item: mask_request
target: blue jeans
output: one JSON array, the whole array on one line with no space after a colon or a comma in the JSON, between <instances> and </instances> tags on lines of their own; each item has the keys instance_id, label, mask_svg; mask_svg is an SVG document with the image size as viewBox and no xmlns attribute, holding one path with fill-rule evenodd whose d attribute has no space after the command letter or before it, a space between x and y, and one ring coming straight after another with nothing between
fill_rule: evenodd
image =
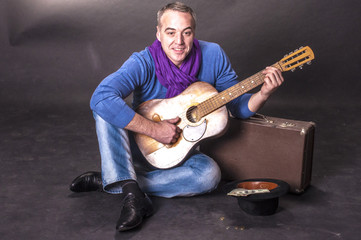
<instances>
[{"instance_id":1,"label":"blue jeans","mask_svg":"<svg viewBox=\"0 0 361 240\"><path fill-rule=\"evenodd\" d=\"M169 169L156 169L150 166L146 161L140 152L134 140L132 133L120 128L118 128L107 122L94 112L93 114L96 122L96 128L98 139L101 158L101 168L103 185L104 191L114 194L122 193L122 189L119 183L120 181L132 179L137 181L142 191L150 195L170 198L178 196L191 196L210 192L216 188L221 178L220 169L213 159L197 151L196 151L185 161L179 166Z\"/></svg>"}]
</instances>

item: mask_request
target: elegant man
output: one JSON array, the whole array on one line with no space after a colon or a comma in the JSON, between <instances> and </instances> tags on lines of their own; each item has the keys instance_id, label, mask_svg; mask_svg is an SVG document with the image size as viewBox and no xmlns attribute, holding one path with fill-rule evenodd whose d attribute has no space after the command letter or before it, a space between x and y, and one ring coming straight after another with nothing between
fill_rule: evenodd
<instances>
[{"instance_id":1,"label":"elegant man","mask_svg":"<svg viewBox=\"0 0 361 240\"><path fill-rule=\"evenodd\" d=\"M147 100L169 98L176 96L196 81L203 81L211 84L219 91L225 90L239 81L225 53L218 44L202 41L195 39L196 19L195 14L191 8L182 3L176 2L167 5L158 11L157 18L158 22L155 42L144 50L133 54L117 71L104 79L96 89L91 100L91 106L95 120L101 158L101 174L96 172L88 172L77 177L71 184L71 190L76 192L100 189L113 194L124 194L120 217L116 225L117 231L125 231L136 227L141 224L144 217L149 216L154 212L148 195L165 197L188 196L210 192L216 188L221 177L219 168L214 160L198 151L194 151L181 165L168 169L156 169L148 166L140 153L134 141L133 132L146 135L163 144L171 144L176 142L182 133L182 129L178 127L179 118L150 121L132 110ZM247 118L253 115L265 102L269 97L284 81L280 71L272 67L268 67L263 71L264 77L264 84L256 94L245 94L228 103L227 107L234 117ZM124 99L133 92L133 99L132 108L126 104Z\"/></svg>"}]
</instances>

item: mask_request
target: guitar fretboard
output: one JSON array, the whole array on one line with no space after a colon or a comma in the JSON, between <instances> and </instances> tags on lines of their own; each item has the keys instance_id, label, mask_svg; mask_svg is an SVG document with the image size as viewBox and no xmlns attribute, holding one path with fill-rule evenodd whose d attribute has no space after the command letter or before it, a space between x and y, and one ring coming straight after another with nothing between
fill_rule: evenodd
<instances>
[{"instance_id":1,"label":"guitar fretboard","mask_svg":"<svg viewBox=\"0 0 361 240\"><path fill-rule=\"evenodd\" d=\"M196 114L198 120L219 108L223 106L234 99L242 95L252 89L260 85L264 82L264 75L261 71L225 90L197 105ZM278 62L272 65L272 66L277 68L282 71L282 69Z\"/></svg>"}]
</instances>

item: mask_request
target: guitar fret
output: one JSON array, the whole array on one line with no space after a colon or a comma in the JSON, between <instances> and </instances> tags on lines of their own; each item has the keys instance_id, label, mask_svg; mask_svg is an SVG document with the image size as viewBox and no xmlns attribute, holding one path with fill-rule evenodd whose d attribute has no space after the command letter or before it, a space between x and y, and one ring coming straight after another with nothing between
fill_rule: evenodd
<instances>
[{"instance_id":1,"label":"guitar fret","mask_svg":"<svg viewBox=\"0 0 361 240\"><path fill-rule=\"evenodd\" d=\"M252 89L260 85L264 82L264 75L261 71L240 82L229 88L210 98L201 103L197 106L199 115L197 116L198 120L219 108L223 106L234 99L242 95ZM272 65L272 66L277 68L282 71L282 69L278 62Z\"/></svg>"},{"instance_id":2,"label":"guitar fret","mask_svg":"<svg viewBox=\"0 0 361 240\"><path fill-rule=\"evenodd\" d=\"M242 95L252 89L258 86L264 82L264 74L261 73L263 72L259 72L242 81L212 97L206 100L198 105L199 113L198 120L203 117L226 104L236 98Z\"/></svg>"}]
</instances>

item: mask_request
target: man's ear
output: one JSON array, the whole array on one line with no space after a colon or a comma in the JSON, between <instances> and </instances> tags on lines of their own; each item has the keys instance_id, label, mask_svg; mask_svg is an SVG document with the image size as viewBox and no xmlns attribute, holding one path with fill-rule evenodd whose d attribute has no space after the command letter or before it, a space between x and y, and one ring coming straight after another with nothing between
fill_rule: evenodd
<instances>
[{"instance_id":1,"label":"man's ear","mask_svg":"<svg viewBox=\"0 0 361 240\"><path fill-rule=\"evenodd\" d=\"M155 27L157 28L156 36L159 41L160 41L160 30L159 26Z\"/></svg>"}]
</instances>

